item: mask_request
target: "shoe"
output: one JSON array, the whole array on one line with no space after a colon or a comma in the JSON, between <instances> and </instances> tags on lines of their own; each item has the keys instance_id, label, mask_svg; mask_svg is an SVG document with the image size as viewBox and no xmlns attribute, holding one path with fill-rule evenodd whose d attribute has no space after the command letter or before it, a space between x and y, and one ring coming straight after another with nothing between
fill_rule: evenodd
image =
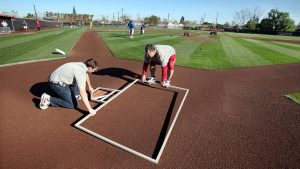
<instances>
[{"instance_id":1,"label":"shoe","mask_svg":"<svg viewBox=\"0 0 300 169\"><path fill-rule=\"evenodd\" d=\"M170 80L166 80L165 85L165 87L169 88L170 86Z\"/></svg>"},{"instance_id":2,"label":"shoe","mask_svg":"<svg viewBox=\"0 0 300 169\"><path fill-rule=\"evenodd\" d=\"M41 97L41 98L40 102L39 107L43 110L47 109L50 104L50 95L49 95L45 93L43 93Z\"/></svg>"},{"instance_id":3,"label":"shoe","mask_svg":"<svg viewBox=\"0 0 300 169\"><path fill-rule=\"evenodd\" d=\"M81 100L81 98L82 100L81 95L77 95L75 96L76 100Z\"/></svg>"},{"instance_id":4,"label":"shoe","mask_svg":"<svg viewBox=\"0 0 300 169\"><path fill-rule=\"evenodd\" d=\"M150 77L148 81L146 82L150 84L155 84L156 82L155 77Z\"/></svg>"},{"instance_id":5,"label":"shoe","mask_svg":"<svg viewBox=\"0 0 300 169\"><path fill-rule=\"evenodd\" d=\"M170 80L167 80L163 82L162 85L164 87L169 88L170 86Z\"/></svg>"}]
</instances>

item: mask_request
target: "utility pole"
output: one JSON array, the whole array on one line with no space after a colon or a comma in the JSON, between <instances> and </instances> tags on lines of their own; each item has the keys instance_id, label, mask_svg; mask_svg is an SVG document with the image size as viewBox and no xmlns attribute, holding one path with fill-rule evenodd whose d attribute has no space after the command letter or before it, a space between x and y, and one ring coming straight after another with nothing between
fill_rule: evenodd
<instances>
[{"instance_id":1,"label":"utility pole","mask_svg":"<svg viewBox=\"0 0 300 169\"><path fill-rule=\"evenodd\" d=\"M216 25L217 25L218 15L218 11L217 13L216 21Z\"/></svg>"},{"instance_id":2,"label":"utility pole","mask_svg":"<svg viewBox=\"0 0 300 169\"><path fill-rule=\"evenodd\" d=\"M217 29L217 25L218 15L218 11L217 13L216 22L215 27L216 31Z\"/></svg>"},{"instance_id":3,"label":"utility pole","mask_svg":"<svg viewBox=\"0 0 300 169\"><path fill-rule=\"evenodd\" d=\"M123 7L122 10L122 22L124 18L123 17Z\"/></svg>"},{"instance_id":4,"label":"utility pole","mask_svg":"<svg viewBox=\"0 0 300 169\"><path fill-rule=\"evenodd\" d=\"M35 5L34 6L33 4L35 13L36 18L37 20L37 14L36 10Z\"/></svg>"},{"instance_id":5,"label":"utility pole","mask_svg":"<svg viewBox=\"0 0 300 169\"><path fill-rule=\"evenodd\" d=\"M119 11L118 13L118 17L117 21L118 19L117 25L118 27L119 21Z\"/></svg>"},{"instance_id":6,"label":"utility pole","mask_svg":"<svg viewBox=\"0 0 300 169\"><path fill-rule=\"evenodd\" d=\"M169 22L169 18L170 14L168 12L168 24Z\"/></svg>"}]
</instances>

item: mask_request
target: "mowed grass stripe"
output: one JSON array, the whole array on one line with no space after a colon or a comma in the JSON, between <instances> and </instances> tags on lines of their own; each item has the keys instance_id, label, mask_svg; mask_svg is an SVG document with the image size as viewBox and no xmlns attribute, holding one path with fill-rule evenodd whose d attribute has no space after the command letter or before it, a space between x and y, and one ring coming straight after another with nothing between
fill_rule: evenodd
<instances>
[{"instance_id":1,"label":"mowed grass stripe","mask_svg":"<svg viewBox=\"0 0 300 169\"><path fill-rule=\"evenodd\" d=\"M134 40L127 37L128 36L120 38L121 33L107 33L101 34L102 37L116 57L126 58L138 60L143 60L144 54L144 46L149 43L171 45L176 49L177 57L176 65L179 65L203 69L220 69L238 67L246 67L275 64L298 63L298 59L270 49L265 46L257 44L256 41L248 41L250 40L238 37L216 36L210 36L207 32L203 33L194 33L192 37L207 37L215 40L218 42L195 41L185 40L182 38L184 34L157 33L157 32L146 33L144 37L137 35ZM290 50L289 53L292 51L299 51L292 49L296 46L291 46L291 48L285 48ZM268 41L269 45L275 45L274 42ZM277 45L283 48L284 46Z\"/></svg>"},{"instance_id":2,"label":"mowed grass stripe","mask_svg":"<svg viewBox=\"0 0 300 169\"><path fill-rule=\"evenodd\" d=\"M63 36L56 34L58 35L48 35L44 37L36 39L13 45L4 49L0 49L0 51L3 56L2 58L5 59L9 59L9 55L21 56L25 54L25 53L29 53L29 54L35 49L41 48L42 50L46 43L47 44L57 40L58 38L62 38ZM70 32L70 31L65 32L65 34L71 33ZM30 49L32 50L27 50Z\"/></svg>"},{"instance_id":3,"label":"mowed grass stripe","mask_svg":"<svg viewBox=\"0 0 300 169\"><path fill-rule=\"evenodd\" d=\"M248 48L239 43L236 39L228 37L220 37L220 39L222 43L224 51L225 51L226 57L230 63L231 61L232 65L234 65L238 67L245 66L263 65L267 64L271 64L271 62L265 59L261 56L255 53Z\"/></svg>"},{"instance_id":4,"label":"mowed grass stripe","mask_svg":"<svg viewBox=\"0 0 300 169\"><path fill-rule=\"evenodd\" d=\"M47 34L47 36L45 36L38 38L33 38L33 40L13 45L0 50L1 56L0 64L13 63L20 61L25 61L39 59L49 58L53 58L62 57L59 55L55 55L51 53L55 48L59 48L67 53L75 44L77 42L83 31L83 29L72 29L74 30L70 30L64 31L60 33L55 33Z\"/></svg>"},{"instance_id":5,"label":"mowed grass stripe","mask_svg":"<svg viewBox=\"0 0 300 169\"><path fill-rule=\"evenodd\" d=\"M222 34L226 35L235 36L242 37L242 36L246 37L259 38L264 38L275 39L290 40L300 40L300 37L294 36L281 36L275 35L259 34L253 34L243 33L227 32L223 32Z\"/></svg>"},{"instance_id":6,"label":"mowed grass stripe","mask_svg":"<svg viewBox=\"0 0 300 169\"><path fill-rule=\"evenodd\" d=\"M252 42L258 45L269 49L270 50L280 53L284 55L292 57L298 59L296 60L300 60L300 52L295 50L290 49L283 47L282 47L278 45L271 44L264 41L249 39L244 39L247 41Z\"/></svg>"},{"instance_id":7,"label":"mowed grass stripe","mask_svg":"<svg viewBox=\"0 0 300 169\"><path fill-rule=\"evenodd\" d=\"M203 42L199 41L182 40L181 42L174 45L172 46L174 47L176 51L176 55L178 63L176 64L181 64L186 65L191 63L195 61L195 59L192 59L192 55L194 52Z\"/></svg>"},{"instance_id":8,"label":"mowed grass stripe","mask_svg":"<svg viewBox=\"0 0 300 169\"><path fill-rule=\"evenodd\" d=\"M99 33L98 35L104 40L115 56L120 57L125 57L132 59L135 57L139 56L144 53L144 49L145 45L151 43L155 44L159 44L163 42L178 38L176 37L178 36L163 36L155 34L151 34L143 37L139 36L134 39L129 39L127 36L120 39L120 33L117 34L113 33Z\"/></svg>"},{"instance_id":9,"label":"mowed grass stripe","mask_svg":"<svg viewBox=\"0 0 300 169\"><path fill-rule=\"evenodd\" d=\"M177 36L146 36L144 37L137 37L134 39L129 39L128 37L124 37L124 39L123 40L119 40L119 39L114 41L110 41L109 46L111 49L116 50L123 50L129 48L135 47L138 43L146 44L155 43L155 44L160 41L168 39L174 39L179 37ZM114 42L118 43L122 43L122 45L113 45L115 44ZM104 40L106 41L107 36L103 36Z\"/></svg>"},{"instance_id":10,"label":"mowed grass stripe","mask_svg":"<svg viewBox=\"0 0 300 169\"><path fill-rule=\"evenodd\" d=\"M252 50L254 52L263 57L271 62L271 64L279 64L290 63L294 63L298 61L298 60L294 58L283 54L262 46L258 45L257 45L256 41L249 41L249 39L241 39L238 41L242 41L240 43Z\"/></svg>"},{"instance_id":11,"label":"mowed grass stripe","mask_svg":"<svg viewBox=\"0 0 300 169\"><path fill-rule=\"evenodd\" d=\"M117 57L123 58L127 58L137 60L143 60L144 58L144 50L147 43L148 45L148 41L136 41L136 45L132 47L121 50L112 49L113 54ZM170 45L174 45L182 41L178 38L166 39L162 39L159 41L158 42L157 38L154 38L155 41L151 42L154 44L160 44L165 45L163 44Z\"/></svg>"},{"instance_id":12,"label":"mowed grass stripe","mask_svg":"<svg viewBox=\"0 0 300 169\"><path fill-rule=\"evenodd\" d=\"M300 51L300 44L294 44L290 43L282 42L269 41L268 43L275 45L276 45L287 48L294 50Z\"/></svg>"},{"instance_id":13,"label":"mowed grass stripe","mask_svg":"<svg viewBox=\"0 0 300 169\"><path fill-rule=\"evenodd\" d=\"M181 63L180 59L178 61L180 65L197 68L200 68L212 70L217 69L230 67L234 66L226 59L224 50L223 49L222 44L219 42L202 42L194 51L189 58L190 60L187 62ZM217 39L218 41L218 37L214 37L216 41Z\"/></svg>"},{"instance_id":14,"label":"mowed grass stripe","mask_svg":"<svg viewBox=\"0 0 300 169\"><path fill-rule=\"evenodd\" d=\"M292 63L298 62L297 61L297 59L288 56L278 52L271 50L270 49L263 46L257 44L256 41L249 41L249 39L242 39L238 38L235 40L239 41L240 44L246 47L253 52L262 57L266 60L267 60L271 63L265 65L275 64Z\"/></svg>"},{"instance_id":15,"label":"mowed grass stripe","mask_svg":"<svg viewBox=\"0 0 300 169\"><path fill-rule=\"evenodd\" d=\"M31 41L37 39L43 38L50 35L58 33L63 33L62 29L55 29L53 30L49 29L41 32L35 32L32 34L17 34L11 35L7 37L4 36L4 38L0 38L0 49L15 45L22 43L27 43L25 42Z\"/></svg>"},{"instance_id":16,"label":"mowed grass stripe","mask_svg":"<svg viewBox=\"0 0 300 169\"><path fill-rule=\"evenodd\" d=\"M47 45L44 45L39 48L39 50L38 54L36 50L28 51L30 52L23 54L25 55L20 55L23 57L16 57L11 59L10 62L18 62L24 60L33 60L49 58L50 55L51 57L52 58L65 57L65 56L59 55L53 55L51 52L55 49L53 48L57 48L61 49L66 52L66 56L68 55L69 51L71 50L78 40L80 36L74 36L74 33L78 34L77 33L76 31L71 31L65 34L62 34L62 37L58 38L56 38L48 43ZM49 48L49 46L54 46L51 48ZM70 44L69 45L70 42L74 42Z\"/></svg>"}]
</instances>

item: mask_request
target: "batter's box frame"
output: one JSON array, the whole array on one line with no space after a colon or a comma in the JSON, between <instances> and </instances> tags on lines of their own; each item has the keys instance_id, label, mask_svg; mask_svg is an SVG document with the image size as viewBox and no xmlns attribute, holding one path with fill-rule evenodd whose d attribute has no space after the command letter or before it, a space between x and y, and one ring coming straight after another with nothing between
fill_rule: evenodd
<instances>
[{"instance_id":1,"label":"batter's box frame","mask_svg":"<svg viewBox=\"0 0 300 169\"><path fill-rule=\"evenodd\" d=\"M168 88L173 89L177 89L185 91L184 97L183 98L180 104L173 121L172 122L170 127L165 137L162 145L156 158L153 158L146 155L130 148L123 145L114 141L95 132L80 125L86 120L92 116L90 114L86 116L75 124L74 126L79 129L93 136L113 145L119 148L137 156L153 163L158 164L159 161L163 151L165 147L173 128L182 108L182 107L189 92L189 89L184 88L175 86L171 86ZM113 100L125 91L134 84L140 80L136 79L121 90L102 88L103 89L107 89L111 91L115 91L114 94L105 101L101 101L102 104L97 108L94 110L98 111L111 101Z\"/></svg>"}]
</instances>

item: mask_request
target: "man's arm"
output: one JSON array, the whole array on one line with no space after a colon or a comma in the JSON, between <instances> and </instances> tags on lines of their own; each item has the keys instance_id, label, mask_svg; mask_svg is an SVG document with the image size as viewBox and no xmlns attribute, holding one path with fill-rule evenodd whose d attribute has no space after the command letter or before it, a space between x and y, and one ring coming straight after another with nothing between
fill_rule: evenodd
<instances>
[{"instance_id":1,"label":"man's arm","mask_svg":"<svg viewBox=\"0 0 300 169\"><path fill-rule=\"evenodd\" d=\"M93 109L92 108L89 102L86 91L85 87L81 88L79 88L80 92L80 94L85 105L89 112L92 116L96 114L96 111Z\"/></svg>"},{"instance_id":2,"label":"man's arm","mask_svg":"<svg viewBox=\"0 0 300 169\"><path fill-rule=\"evenodd\" d=\"M147 70L149 63L144 62L143 64L142 75L142 80L143 82L146 81L146 76Z\"/></svg>"},{"instance_id":3,"label":"man's arm","mask_svg":"<svg viewBox=\"0 0 300 169\"><path fill-rule=\"evenodd\" d=\"M88 86L89 92L92 93L94 89L93 88L91 85L90 78L89 79L89 75L87 72L86 81L86 82Z\"/></svg>"}]
</instances>

